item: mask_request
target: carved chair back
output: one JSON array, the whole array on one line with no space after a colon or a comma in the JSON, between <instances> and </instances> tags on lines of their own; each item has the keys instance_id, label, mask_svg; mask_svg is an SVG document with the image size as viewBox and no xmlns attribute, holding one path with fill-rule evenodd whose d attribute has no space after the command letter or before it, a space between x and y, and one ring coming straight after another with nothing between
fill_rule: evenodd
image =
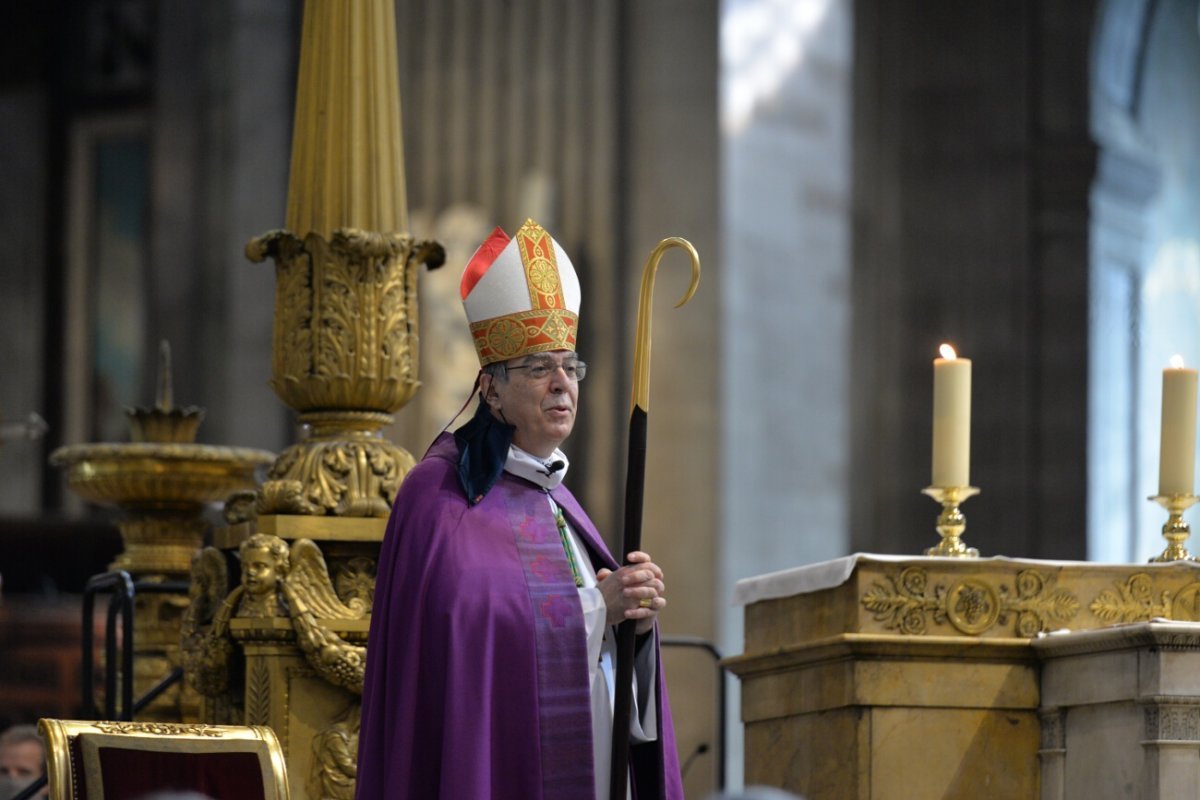
<instances>
[{"instance_id":1,"label":"carved chair back","mask_svg":"<svg viewBox=\"0 0 1200 800\"><path fill-rule=\"evenodd\" d=\"M158 793L196 793L221 800L289 800L290 795L283 753L275 733L268 727L141 722L85 721L42 719L38 725L46 744L49 800L133 800Z\"/></svg>"}]
</instances>

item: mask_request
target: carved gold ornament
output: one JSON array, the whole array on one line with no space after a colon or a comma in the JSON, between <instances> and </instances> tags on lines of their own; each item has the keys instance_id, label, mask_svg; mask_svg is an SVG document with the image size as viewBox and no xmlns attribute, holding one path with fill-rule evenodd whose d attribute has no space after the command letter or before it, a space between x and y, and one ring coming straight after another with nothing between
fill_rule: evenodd
<instances>
[{"instance_id":1,"label":"carved gold ornament","mask_svg":"<svg viewBox=\"0 0 1200 800\"><path fill-rule=\"evenodd\" d=\"M985 582L973 579L966 579L953 584L946 594L946 616L952 625L960 631L969 635L978 635L994 626L1001 612L1000 599L995 591Z\"/></svg>"},{"instance_id":2,"label":"carved gold ornament","mask_svg":"<svg viewBox=\"0 0 1200 800\"><path fill-rule=\"evenodd\" d=\"M108 734L124 734L128 735L143 734L162 736L172 736L187 735L220 738L225 734L220 728L203 724L183 724L152 722L97 721L90 724L102 732Z\"/></svg>"},{"instance_id":3,"label":"carved gold ornament","mask_svg":"<svg viewBox=\"0 0 1200 800\"><path fill-rule=\"evenodd\" d=\"M898 631L908 635L918 635L926 632L926 616L932 614L937 622L945 621L945 614L942 608L941 590L935 590L934 596L927 596L927 574L925 569L910 567L903 570L898 577L886 576L889 585L872 584L861 599L863 606L873 613L876 621L882 622L885 628Z\"/></svg>"},{"instance_id":4,"label":"carved gold ornament","mask_svg":"<svg viewBox=\"0 0 1200 800\"><path fill-rule=\"evenodd\" d=\"M192 573L192 603L184 617L181 651L187 682L205 697L218 700L230 690L234 642L228 630L231 616L260 619L283 615L290 618L296 641L312 669L326 681L361 695L367 648L346 642L328 626L328 621L364 619L369 612L372 592L365 589L361 582L374 569L368 558L348 563L353 589L344 603L335 589L319 546L309 539L299 539L290 546L281 537L259 533L248 538L239 548L244 567L241 584L223 598L219 597L226 585L224 556L214 548L206 548L194 561ZM265 721L269 710L269 678L265 670L247 675L246 718L255 723Z\"/></svg>"},{"instance_id":5,"label":"carved gold ornament","mask_svg":"<svg viewBox=\"0 0 1200 800\"><path fill-rule=\"evenodd\" d=\"M267 451L186 443L131 442L73 445L60 448L51 453L50 464L67 469L67 480L71 489L89 502L116 505L129 510L190 512L200 510L205 503L221 500L236 490L254 486L254 469L272 462L274 455Z\"/></svg>"},{"instance_id":6,"label":"carved gold ornament","mask_svg":"<svg viewBox=\"0 0 1200 800\"><path fill-rule=\"evenodd\" d=\"M308 783L309 797L315 800L353 800L354 796L357 771L358 740L360 731L361 705L355 703L344 716L344 718L321 731L312 739L312 761Z\"/></svg>"},{"instance_id":7,"label":"carved gold ornament","mask_svg":"<svg viewBox=\"0 0 1200 800\"><path fill-rule=\"evenodd\" d=\"M376 579L376 565L374 560L366 557L355 557L350 559L338 569L334 582L338 597L348 606L353 606L356 600L362 603L366 613L370 613L373 604Z\"/></svg>"},{"instance_id":8,"label":"carved gold ornament","mask_svg":"<svg viewBox=\"0 0 1200 800\"><path fill-rule=\"evenodd\" d=\"M402 479L416 463L411 454L378 435L378 430L392 421L387 415L368 412L327 412L301 415L300 419L310 428L310 434L305 440L284 450L271 468L268 481L262 487L258 511L263 514L335 514L341 516L387 516Z\"/></svg>"},{"instance_id":9,"label":"carved gold ornament","mask_svg":"<svg viewBox=\"0 0 1200 800\"><path fill-rule=\"evenodd\" d=\"M269 671L263 661L256 660L247 678L245 702L245 716L248 724L265 725L269 723L271 703L271 684Z\"/></svg>"},{"instance_id":10,"label":"carved gold ornament","mask_svg":"<svg viewBox=\"0 0 1200 800\"><path fill-rule=\"evenodd\" d=\"M1114 588L1101 591L1089 606L1089 610L1098 618L1110 624L1136 622L1159 618L1181 621L1200 621L1200 581L1191 581L1176 591L1156 589L1152 577L1147 573L1138 573L1121 582L1114 584Z\"/></svg>"},{"instance_id":11,"label":"carved gold ornament","mask_svg":"<svg viewBox=\"0 0 1200 800\"><path fill-rule=\"evenodd\" d=\"M182 620L180 656L186 680L190 686L203 696L212 699L223 697L230 689L232 660L235 653L235 645L228 635L228 622L240 600L243 590L240 586L226 596L228 577L224 555L217 548L207 547L198 554L193 562L189 592L191 602Z\"/></svg>"},{"instance_id":12,"label":"carved gold ornament","mask_svg":"<svg viewBox=\"0 0 1200 800\"><path fill-rule=\"evenodd\" d=\"M257 492L249 490L240 490L228 496L225 500L222 511L223 520L229 525L235 525L245 522L253 521L257 516Z\"/></svg>"},{"instance_id":13,"label":"carved gold ornament","mask_svg":"<svg viewBox=\"0 0 1200 800\"><path fill-rule=\"evenodd\" d=\"M277 536L255 533L240 545L242 599L237 610L237 617L266 618L285 616L282 600L282 586L290 567L290 558L287 543Z\"/></svg>"},{"instance_id":14,"label":"carved gold ornament","mask_svg":"<svg viewBox=\"0 0 1200 800\"><path fill-rule=\"evenodd\" d=\"M445 257L441 244L400 235L340 228L327 239L311 232L302 240L289 231L273 231L251 241L246 248L247 257L255 263L274 258L277 275L271 386L283 401L298 412L309 433L303 441L285 450L274 463L259 499L258 512L264 514L330 514L344 516L387 516L401 480L415 462L412 456L383 437L380 431L392 421L391 414L404 406L418 389L417 274L419 265L440 266ZM301 483L298 492L290 482Z\"/></svg>"},{"instance_id":15,"label":"carved gold ornament","mask_svg":"<svg viewBox=\"0 0 1200 800\"><path fill-rule=\"evenodd\" d=\"M247 257L256 264L271 256L276 262L277 283L272 387L289 406L302 412L325 409L370 410L391 414L408 402L417 387L417 266L440 266L445 257L441 244L398 234L384 234L344 228L334 231L329 240L311 233L302 241L289 231L273 231L251 241L246 248Z\"/></svg>"},{"instance_id":16,"label":"carved gold ornament","mask_svg":"<svg viewBox=\"0 0 1200 800\"><path fill-rule=\"evenodd\" d=\"M874 582L861 599L862 605L886 628L907 635L924 635L931 621L936 625L948 624L960 633L976 637L998 626L1008 625L1011 618L1016 636L1031 638L1040 632L1060 627L1077 614L1081 604L1069 590L1052 588L1045 575L1031 569L1018 573L1012 587L973 577L946 580L930 586L927 569L907 566L898 576L885 576L886 583Z\"/></svg>"},{"instance_id":17,"label":"carved gold ornament","mask_svg":"<svg viewBox=\"0 0 1200 800\"><path fill-rule=\"evenodd\" d=\"M292 547L292 567L283 586L297 641L311 667L328 682L361 695L367 648L348 643L324 624L324 620L362 619L370 608L363 599L353 598L343 604L333 587L324 558L318 546L310 540L300 539Z\"/></svg>"}]
</instances>

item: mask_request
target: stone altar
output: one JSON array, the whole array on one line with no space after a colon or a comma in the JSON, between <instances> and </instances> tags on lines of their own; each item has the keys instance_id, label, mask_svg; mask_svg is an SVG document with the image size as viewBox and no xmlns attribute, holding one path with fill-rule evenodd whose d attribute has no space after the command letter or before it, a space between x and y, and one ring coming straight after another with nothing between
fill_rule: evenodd
<instances>
[{"instance_id":1,"label":"stone altar","mask_svg":"<svg viewBox=\"0 0 1200 800\"><path fill-rule=\"evenodd\" d=\"M1200 734L1187 727L1194 714L1200 724L1200 682L1185 677L1195 655L1187 643L1200 638L1200 566L1190 562L1146 565L1111 565L998 558L960 559L857 555L740 581L734 601L745 607L745 652L725 662L742 681L742 718L745 725L746 783L779 786L809 798L1064 798L1110 796L1118 779L1130 785L1127 796L1149 798L1191 796L1200 788Z\"/></svg>"}]
</instances>

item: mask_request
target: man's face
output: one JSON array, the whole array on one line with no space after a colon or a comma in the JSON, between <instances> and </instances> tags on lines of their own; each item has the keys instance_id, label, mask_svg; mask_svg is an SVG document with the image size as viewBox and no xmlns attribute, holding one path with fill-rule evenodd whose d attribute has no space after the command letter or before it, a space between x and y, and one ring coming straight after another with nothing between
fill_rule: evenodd
<instances>
[{"instance_id":1,"label":"man's face","mask_svg":"<svg viewBox=\"0 0 1200 800\"><path fill-rule=\"evenodd\" d=\"M5 786L24 788L42 775L44 768L44 758L42 746L38 742L24 741L0 747L0 796L12 796L4 794Z\"/></svg>"},{"instance_id":2,"label":"man's face","mask_svg":"<svg viewBox=\"0 0 1200 800\"><path fill-rule=\"evenodd\" d=\"M538 457L549 457L572 431L576 413L578 397L578 382L568 377L560 365L578 358L574 352L561 350L518 358L506 363L509 368L507 381L488 381L483 393L493 412L516 428L513 444ZM556 365L549 374L539 379L531 377L529 367L540 362Z\"/></svg>"}]
</instances>

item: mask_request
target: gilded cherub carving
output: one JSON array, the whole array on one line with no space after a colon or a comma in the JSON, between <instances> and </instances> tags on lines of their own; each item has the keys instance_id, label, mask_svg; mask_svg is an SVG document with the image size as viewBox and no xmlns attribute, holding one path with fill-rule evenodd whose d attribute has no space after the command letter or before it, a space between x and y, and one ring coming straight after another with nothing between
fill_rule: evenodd
<instances>
[{"instance_id":1,"label":"gilded cherub carving","mask_svg":"<svg viewBox=\"0 0 1200 800\"><path fill-rule=\"evenodd\" d=\"M320 548L311 540L299 539L290 546L278 536L256 533L245 540L239 548L242 566L242 583L223 597L227 583L224 554L214 548L206 548L195 559L192 574L192 602L184 617L182 650L189 683L206 697L216 697L229 689L229 666L235 644L229 634L229 617L247 618L289 617L299 646L314 670L330 683L361 694L367 648L348 643L328 626L329 621L362 619L370 611L368 590L358 585L345 602L336 593ZM362 574L372 574L374 565L357 565Z\"/></svg>"},{"instance_id":2,"label":"gilded cherub carving","mask_svg":"<svg viewBox=\"0 0 1200 800\"><path fill-rule=\"evenodd\" d=\"M239 548L242 565L242 586L244 593L237 613L238 617L273 617L285 615L280 595L290 566L289 549L287 543L279 537L267 534L257 533L244 540Z\"/></svg>"}]
</instances>

